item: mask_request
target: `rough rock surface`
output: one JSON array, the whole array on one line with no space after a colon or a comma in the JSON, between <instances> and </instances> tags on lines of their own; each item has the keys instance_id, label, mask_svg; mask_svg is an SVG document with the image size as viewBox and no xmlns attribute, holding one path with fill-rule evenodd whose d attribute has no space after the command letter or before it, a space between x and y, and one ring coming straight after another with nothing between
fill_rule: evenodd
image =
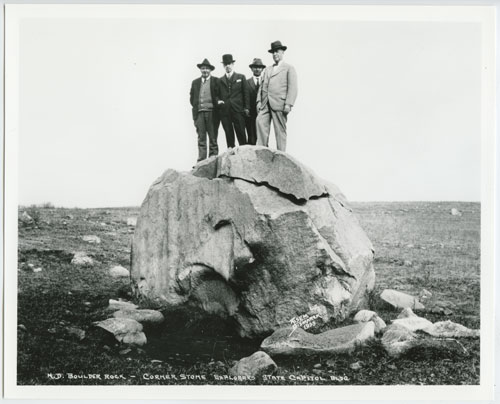
<instances>
[{"instance_id":1,"label":"rough rock surface","mask_svg":"<svg viewBox=\"0 0 500 404\"><path fill-rule=\"evenodd\" d=\"M386 324L382 318L380 318L376 312L368 310L361 310L355 315L353 320L357 323L360 323L372 321L374 323L375 327L375 332L378 333L386 327Z\"/></svg>"},{"instance_id":2,"label":"rough rock surface","mask_svg":"<svg viewBox=\"0 0 500 404\"><path fill-rule=\"evenodd\" d=\"M132 319L142 324L149 324L153 325L156 324L160 324L164 321L164 317L162 313L158 311L154 310L144 309L140 309L132 310L122 309L113 313L114 318L127 318Z\"/></svg>"},{"instance_id":3,"label":"rough rock surface","mask_svg":"<svg viewBox=\"0 0 500 404\"><path fill-rule=\"evenodd\" d=\"M229 374L233 376L239 376L260 377L265 374L269 375L274 373L277 369L277 365L271 358L268 354L262 351L258 351L248 357L243 358L239 361L229 370Z\"/></svg>"},{"instance_id":4,"label":"rough rock surface","mask_svg":"<svg viewBox=\"0 0 500 404\"><path fill-rule=\"evenodd\" d=\"M397 309L410 308L414 310L421 310L425 308L415 297L395 290L390 289L386 289L381 293L380 298L387 303Z\"/></svg>"},{"instance_id":5,"label":"rough rock surface","mask_svg":"<svg viewBox=\"0 0 500 404\"><path fill-rule=\"evenodd\" d=\"M395 324L391 324L386 330L381 340L382 345L389 355L393 357L398 357L409 350L416 344L417 338L416 334L405 327L401 325Z\"/></svg>"},{"instance_id":6,"label":"rough rock surface","mask_svg":"<svg viewBox=\"0 0 500 404\"><path fill-rule=\"evenodd\" d=\"M271 355L313 355L321 353L335 354L338 353L350 353L354 351L356 347L361 346L368 340L374 337L374 332L375 326L373 322L366 322L352 325L331 330L318 334L311 334L299 328L287 327L278 330L264 340L261 345L261 349Z\"/></svg>"},{"instance_id":7,"label":"rough rock surface","mask_svg":"<svg viewBox=\"0 0 500 404\"><path fill-rule=\"evenodd\" d=\"M321 180L289 155L263 147L243 146L198 164L190 174L169 170L153 183L142 205L133 239L131 276L138 294L169 307L193 303L207 312L235 318L242 336L256 336L271 332L289 323L290 319L310 311L312 307L319 306L324 321L345 319L349 313L363 307L374 282L373 247L337 187Z\"/></svg>"}]
</instances>

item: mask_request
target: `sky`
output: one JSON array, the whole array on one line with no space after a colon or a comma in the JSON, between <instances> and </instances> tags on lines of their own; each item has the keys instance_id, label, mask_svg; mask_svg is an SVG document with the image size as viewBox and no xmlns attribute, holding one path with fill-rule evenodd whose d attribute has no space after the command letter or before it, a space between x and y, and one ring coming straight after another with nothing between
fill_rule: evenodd
<instances>
[{"instance_id":1,"label":"sky","mask_svg":"<svg viewBox=\"0 0 500 404\"><path fill-rule=\"evenodd\" d=\"M206 58L216 67L212 75L222 76L222 54L231 53L236 61L234 70L251 77L249 65L256 56L271 65L270 43L278 39L286 46L285 61L295 66L298 77L299 94L288 121L288 152L323 178L337 185L350 201L479 201L481 196L481 42L481 24L472 22L412 21L403 16L398 19L331 19L294 16L265 17L203 15L198 6L195 16L150 15L137 13L124 19L118 11L89 17L74 13L64 18L41 12L34 17L20 20L18 50L18 201L21 206L49 202L56 206L75 207L137 206L141 204L150 185L168 168L189 171L197 159L197 142L189 101L190 82L201 75L196 65ZM221 126L218 141L221 153L226 150L224 131ZM270 147L276 147L272 134Z\"/></svg>"}]
</instances>

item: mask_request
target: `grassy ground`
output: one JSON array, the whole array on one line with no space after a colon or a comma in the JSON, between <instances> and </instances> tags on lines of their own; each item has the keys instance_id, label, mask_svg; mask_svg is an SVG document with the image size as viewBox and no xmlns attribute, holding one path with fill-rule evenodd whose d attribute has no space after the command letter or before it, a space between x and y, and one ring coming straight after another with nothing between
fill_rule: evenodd
<instances>
[{"instance_id":1,"label":"grassy ground","mask_svg":"<svg viewBox=\"0 0 500 404\"><path fill-rule=\"evenodd\" d=\"M261 341L242 340L233 335L230 325L215 319L186 318L182 313L166 313L167 321L161 329L147 330L148 344L142 348L130 348L119 344L102 330L92 326L92 322L108 317L106 309L110 298L129 297L128 280L111 278L106 271L115 264L129 268L129 255L132 230L127 226L126 218L138 215L138 208L104 209L58 209L47 207L28 209L37 222L36 226L19 226L18 296L18 384L27 385L70 384L236 384L231 380L216 380L215 374L223 378L235 361L256 351ZM475 203L354 203L353 207L376 250L375 267L378 277L372 305L387 322L398 315L381 307L376 298L384 288L391 288L417 295L424 289L433 293L428 305L445 300L453 313L429 313L424 315L432 322L449 319L472 328L479 328L480 270L480 205ZM385 384L479 384L479 340L461 340L465 349L462 354L417 352L399 359L391 359L376 341L352 355L322 356L295 359L275 357L279 369L274 379L240 382L244 384L326 384L376 385ZM85 251L98 262L92 267L76 267L70 263L75 251ZM93 234L101 238L101 244L90 244L83 241L81 236ZM76 327L86 332L85 338L81 340L68 332L68 327ZM462 216L451 216L451 207L462 211ZM362 362L359 370L352 370L351 365L358 361ZM41 272L32 272L37 267L43 268Z\"/></svg>"}]
</instances>

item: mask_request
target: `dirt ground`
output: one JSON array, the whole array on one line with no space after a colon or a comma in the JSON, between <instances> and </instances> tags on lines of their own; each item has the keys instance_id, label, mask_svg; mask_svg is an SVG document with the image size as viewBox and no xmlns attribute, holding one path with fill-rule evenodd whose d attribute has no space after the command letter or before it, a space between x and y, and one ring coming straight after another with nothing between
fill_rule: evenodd
<instances>
[{"instance_id":1,"label":"dirt ground","mask_svg":"<svg viewBox=\"0 0 500 404\"><path fill-rule=\"evenodd\" d=\"M108 273L109 268L118 264L130 269L130 248L133 226L127 225L127 218L138 216L139 208L70 209L46 207L32 207L19 209L20 216L25 210L35 220L34 224L19 225L18 277L18 385L155 384L312 384L387 385L404 384L454 385L479 383L479 340L460 340L464 350L461 354L442 352L416 352L398 359L389 358L377 340L352 355L322 356L303 358L274 358L279 368L273 380L240 381L223 380L233 362L258 350L261 341L245 340L235 336L230 325L216 319L185 318L182 313L166 313L167 320L161 329L147 330L148 344L139 349L123 346L91 323L109 317L107 309L109 299L131 298L128 278L113 278ZM448 319L474 329L480 328L480 203L413 202L409 203L352 203L353 208L375 248L376 286L371 299L372 308L387 322L397 317L397 313L380 306L377 297L384 288L391 288L417 296L425 289L433 295L426 302L426 307L441 306L443 311L427 312L423 316L434 322ZM84 251L95 260L95 265L78 267L70 263L76 251ZM102 240L98 245L81 240L83 235L96 235ZM83 339L69 330L76 329L86 332ZM453 207L462 215L451 215ZM360 361L360 367L350 367Z\"/></svg>"}]
</instances>

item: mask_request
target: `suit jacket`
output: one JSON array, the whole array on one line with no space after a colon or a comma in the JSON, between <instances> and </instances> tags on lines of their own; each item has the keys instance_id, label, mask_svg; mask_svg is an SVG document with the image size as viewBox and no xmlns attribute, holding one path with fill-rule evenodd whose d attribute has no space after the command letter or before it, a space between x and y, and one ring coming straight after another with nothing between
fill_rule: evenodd
<instances>
[{"instance_id":1,"label":"suit jacket","mask_svg":"<svg viewBox=\"0 0 500 404\"><path fill-rule=\"evenodd\" d=\"M192 82L190 93L190 101L192 108L192 112L193 120L197 121L196 120L198 115L199 101L200 92L201 86L201 76ZM218 110L217 106L219 99L219 79L211 76L209 81L214 113L217 114Z\"/></svg>"},{"instance_id":2,"label":"suit jacket","mask_svg":"<svg viewBox=\"0 0 500 404\"><path fill-rule=\"evenodd\" d=\"M220 99L224 101L224 104L220 105L220 115L228 114L231 111L243 114L243 109L249 109L248 87L246 84L246 80L245 75L234 72L229 81L225 75L219 79L220 87Z\"/></svg>"},{"instance_id":3,"label":"suit jacket","mask_svg":"<svg viewBox=\"0 0 500 404\"><path fill-rule=\"evenodd\" d=\"M247 84L249 97L249 104L250 116L255 118L257 115L257 88L255 83L253 77L252 77L247 80Z\"/></svg>"},{"instance_id":4,"label":"suit jacket","mask_svg":"<svg viewBox=\"0 0 500 404\"><path fill-rule=\"evenodd\" d=\"M283 111L286 104L293 106L297 97L298 90L297 83L297 75L294 67L284 62L283 61L273 73L273 66L268 66L264 71L262 77L262 82L257 95L257 106L258 110L264 108L268 102L272 110L279 111Z\"/></svg>"}]
</instances>

